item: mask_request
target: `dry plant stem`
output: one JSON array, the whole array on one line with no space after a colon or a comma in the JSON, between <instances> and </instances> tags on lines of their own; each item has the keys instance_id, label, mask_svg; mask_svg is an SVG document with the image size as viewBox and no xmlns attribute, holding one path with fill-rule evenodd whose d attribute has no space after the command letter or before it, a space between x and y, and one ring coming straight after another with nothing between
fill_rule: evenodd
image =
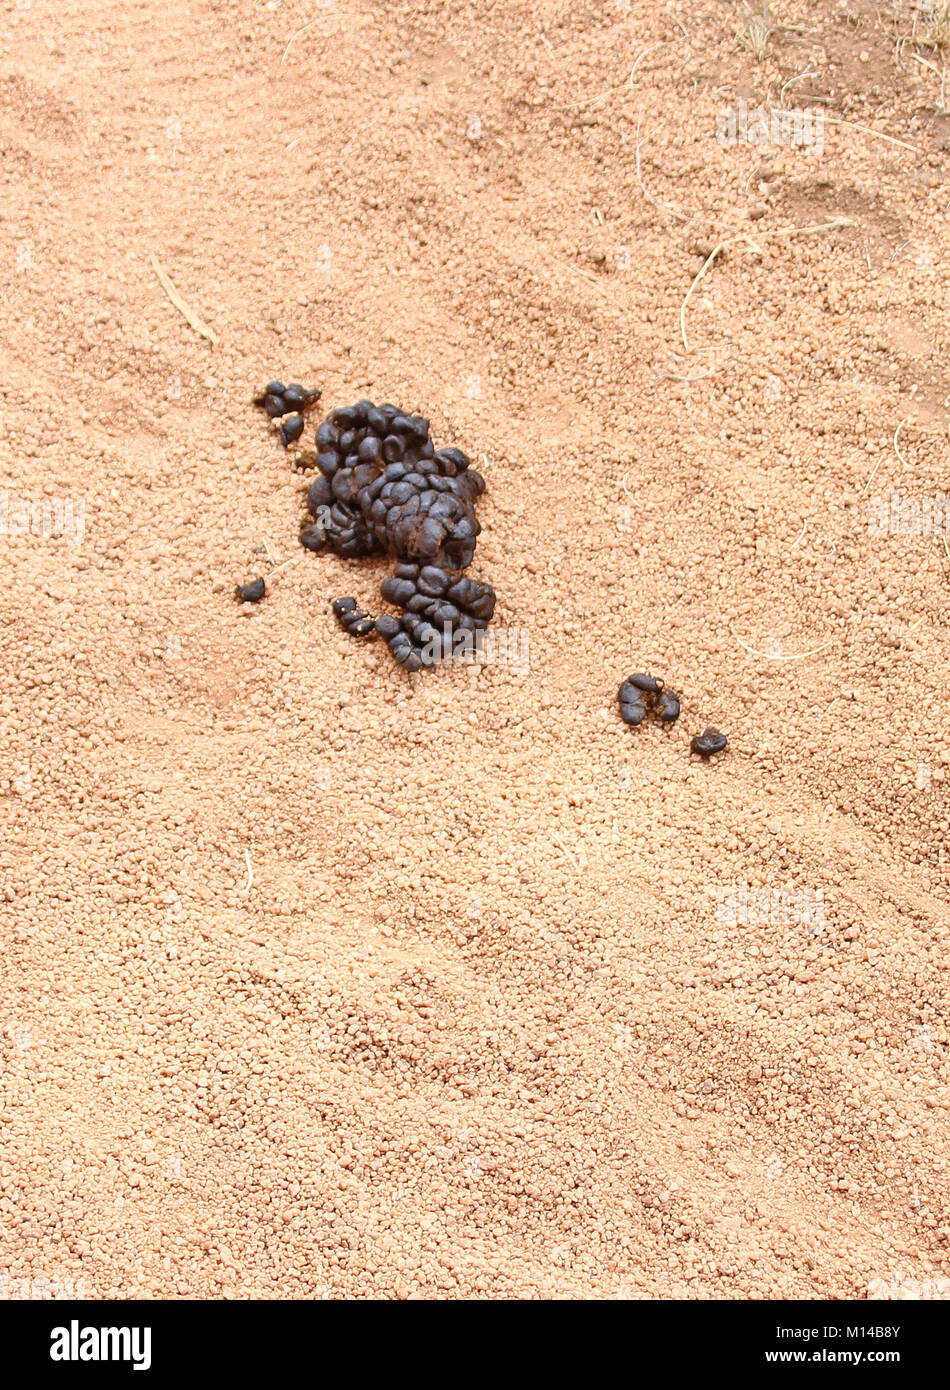
<instances>
[{"instance_id":1,"label":"dry plant stem","mask_svg":"<svg viewBox=\"0 0 950 1390\"><path fill-rule=\"evenodd\" d=\"M906 461L898 446L898 440L901 432L907 422L906 419L900 422L895 431L893 438L893 447L896 454L902 465L906 467ZM865 494L873 481L880 467L881 459L879 458L867 479L862 489L862 495Z\"/></svg>"},{"instance_id":2,"label":"dry plant stem","mask_svg":"<svg viewBox=\"0 0 950 1390\"><path fill-rule=\"evenodd\" d=\"M861 131L885 142L907 150L915 154L921 153L918 148L906 142L859 123L849 121L842 118L830 116L826 114L822 116L825 123L839 125Z\"/></svg>"},{"instance_id":3,"label":"dry plant stem","mask_svg":"<svg viewBox=\"0 0 950 1390\"><path fill-rule=\"evenodd\" d=\"M785 229L756 236L746 233L739 233L723 240L712 250L694 279L681 305L680 316L681 336L685 351L691 351L686 329L686 310L696 288L720 254L730 245L744 242L756 248L758 242L815 234L840 227L854 225L851 218L836 218L827 222L795 228Z\"/></svg>"},{"instance_id":4,"label":"dry plant stem","mask_svg":"<svg viewBox=\"0 0 950 1390\"><path fill-rule=\"evenodd\" d=\"M763 659L782 662L791 662L805 659L821 652L832 646L839 640L837 637L805 652L787 655L771 655L754 648L736 635L735 640L748 652Z\"/></svg>"},{"instance_id":5,"label":"dry plant stem","mask_svg":"<svg viewBox=\"0 0 950 1390\"><path fill-rule=\"evenodd\" d=\"M154 254L151 255L151 263L161 285L169 299L186 320L191 328L201 336L208 340L213 346L217 343L218 338L214 331L208 326L186 302L182 297L173 282L164 270Z\"/></svg>"}]
</instances>

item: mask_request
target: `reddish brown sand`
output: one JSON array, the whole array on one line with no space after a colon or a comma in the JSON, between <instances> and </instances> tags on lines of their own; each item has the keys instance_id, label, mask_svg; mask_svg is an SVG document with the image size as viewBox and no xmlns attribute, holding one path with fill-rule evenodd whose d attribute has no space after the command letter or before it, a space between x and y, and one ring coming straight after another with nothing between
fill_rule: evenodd
<instances>
[{"instance_id":1,"label":"reddish brown sand","mask_svg":"<svg viewBox=\"0 0 950 1390\"><path fill-rule=\"evenodd\" d=\"M868 499L949 491L947 117L940 112L939 49L895 41L914 32L913 5L788 2L762 62L736 40L737 5L667 13L655 4L168 0L6 0L0 56L3 576L0 676L3 931L0 1292L170 1297L847 1298L950 1289L947 980L950 741L946 623L950 558L944 536L869 534ZM503 663L406 677L383 648L349 640L329 615L329 599L350 592L373 611L382 567L299 551L300 481L249 396L273 375L323 385L318 413L366 394L430 415L436 439L484 457L483 533L472 571L500 593L497 628L529 634L530 671ZM739 102L772 104L784 98L829 113L822 150L718 144L715 113ZM684 698L677 726L626 729L613 704L619 681L635 668L662 673ZM83 541L19 533L20 499L85 506ZM800 892L798 912L767 904L732 924L721 895L740 884ZM283 564L263 604L244 613L232 585ZM687 744L708 723L730 733L729 751L704 765ZM195 333L161 288L152 256L219 341ZM740 234L697 284L680 325L683 297L713 247Z\"/></svg>"}]
</instances>

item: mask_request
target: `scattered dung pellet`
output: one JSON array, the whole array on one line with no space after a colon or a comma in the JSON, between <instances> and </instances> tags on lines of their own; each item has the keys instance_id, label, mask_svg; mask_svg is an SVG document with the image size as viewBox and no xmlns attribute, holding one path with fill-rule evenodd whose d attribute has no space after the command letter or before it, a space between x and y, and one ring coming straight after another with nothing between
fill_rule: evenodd
<instances>
[{"instance_id":1,"label":"scattered dung pellet","mask_svg":"<svg viewBox=\"0 0 950 1390\"><path fill-rule=\"evenodd\" d=\"M298 439L304 430L304 420L300 414L290 414L282 423L279 430L281 441L286 447Z\"/></svg>"},{"instance_id":2,"label":"scattered dung pellet","mask_svg":"<svg viewBox=\"0 0 950 1390\"><path fill-rule=\"evenodd\" d=\"M384 637L387 641L396 635L401 629L401 625L399 620L393 616L389 615L382 615L375 620L376 629L380 636Z\"/></svg>"},{"instance_id":3,"label":"scattered dung pellet","mask_svg":"<svg viewBox=\"0 0 950 1390\"><path fill-rule=\"evenodd\" d=\"M728 741L727 736L713 727L709 727L702 734L694 736L690 746L692 751L706 758L725 749Z\"/></svg>"},{"instance_id":4,"label":"scattered dung pellet","mask_svg":"<svg viewBox=\"0 0 950 1390\"><path fill-rule=\"evenodd\" d=\"M654 710L661 722L672 723L679 717L681 710L680 701L677 695L668 689L663 689L657 698L654 705Z\"/></svg>"},{"instance_id":5,"label":"scattered dung pellet","mask_svg":"<svg viewBox=\"0 0 950 1390\"><path fill-rule=\"evenodd\" d=\"M332 601L332 607L333 611L338 618L342 618L346 614L351 613L357 609L357 600L353 597L340 597Z\"/></svg>"},{"instance_id":6,"label":"scattered dung pellet","mask_svg":"<svg viewBox=\"0 0 950 1390\"><path fill-rule=\"evenodd\" d=\"M260 576L244 584L236 586L236 597L243 602L257 603L264 598L266 590L265 580Z\"/></svg>"}]
</instances>

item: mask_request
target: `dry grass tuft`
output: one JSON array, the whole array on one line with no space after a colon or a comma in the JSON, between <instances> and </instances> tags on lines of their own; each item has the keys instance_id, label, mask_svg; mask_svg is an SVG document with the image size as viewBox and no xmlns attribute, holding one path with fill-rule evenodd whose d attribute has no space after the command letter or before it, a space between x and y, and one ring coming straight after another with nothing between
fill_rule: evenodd
<instances>
[{"instance_id":1,"label":"dry grass tuft","mask_svg":"<svg viewBox=\"0 0 950 1390\"><path fill-rule=\"evenodd\" d=\"M775 24L767 0L763 0L759 10L747 10L745 28L736 32L740 44L752 54L758 62L763 61L766 56L770 39L780 26Z\"/></svg>"}]
</instances>

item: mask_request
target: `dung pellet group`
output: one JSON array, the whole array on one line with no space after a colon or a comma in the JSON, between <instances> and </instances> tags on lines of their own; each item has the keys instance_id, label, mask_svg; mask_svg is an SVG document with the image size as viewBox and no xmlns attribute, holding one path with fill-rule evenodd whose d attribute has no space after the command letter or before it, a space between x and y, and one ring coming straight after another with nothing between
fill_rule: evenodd
<instances>
[{"instance_id":1,"label":"dung pellet group","mask_svg":"<svg viewBox=\"0 0 950 1390\"><path fill-rule=\"evenodd\" d=\"M427 418L366 399L332 411L316 430L316 453L302 455L300 462L318 471L307 493L308 514L300 532L301 543L312 552L327 548L348 559L385 554L398 560L394 573L381 585L381 596L403 613L372 618L350 597L337 598L331 606L339 622L354 638L383 637L396 661L411 672L432 666L465 647L473 649L494 612L496 596L491 586L463 574L473 559L480 527L474 507L486 484L465 453L456 447L435 448ZM304 431L303 412L321 393L273 381L254 401L273 418L282 418L281 439L289 445Z\"/></svg>"},{"instance_id":2,"label":"dung pellet group","mask_svg":"<svg viewBox=\"0 0 950 1390\"><path fill-rule=\"evenodd\" d=\"M667 688L664 679L639 671L629 676L619 687L618 700L621 719L627 724L634 727L641 725L649 716L664 724L670 725L678 719L681 709L680 696ZM727 737L715 728L709 727L703 733L693 737L690 744L691 751L706 759L726 748L728 742Z\"/></svg>"}]
</instances>

